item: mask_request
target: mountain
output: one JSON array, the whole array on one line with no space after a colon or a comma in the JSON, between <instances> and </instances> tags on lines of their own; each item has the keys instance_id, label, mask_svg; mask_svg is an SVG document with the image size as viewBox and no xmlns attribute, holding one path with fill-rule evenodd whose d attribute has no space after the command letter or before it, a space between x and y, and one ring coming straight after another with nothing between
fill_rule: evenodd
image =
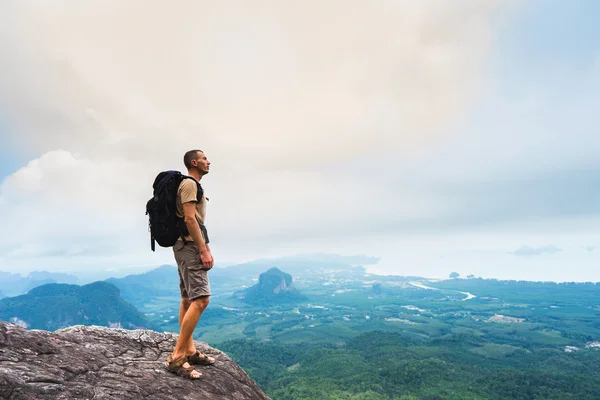
<instances>
[{"instance_id":1,"label":"mountain","mask_svg":"<svg viewBox=\"0 0 600 400\"><path fill-rule=\"evenodd\" d=\"M250 288L235 293L235 296L250 304L259 305L265 305L287 303L297 303L308 299L305 296L301 295L293 285L291 275L280 270L275 267L265 272L260 274L258 283Z\"/></svg>"},{"instance_id":2,"label":"mountain","mask_svg":"<svg viewBox=\"0 0 600 400\"><path fill-rule=\"evenodd\" d=\"M168 265L164 265L157 268L141 274L134 274L121 278L110 278L105 281L114 285L120 289L122 297L136 306L142 308L155 298L160 297L180 297L179 280L179 274L176 266ZM228 268L213 268L209 273L209 279L213 293L230 291L234 287L240 287L251 282L250 278L245 279Z\"/></svg>"},{"instance_id":3,"label":"mountain","mask_svg":"<svg viewBox=\"0 0 600 400\"><path fill-rule=\"evenodd\" d=\"M0 398L7 399L142 399L156 400L177 399L206 399L223 400L227 399L270 400L256 384L228 355L201 342L195 342L197 349L216 358L214 366L196 366L197 370L204 375L200 379L192 381L166 371L161 365L175 346L177 337L173 334L143 330L131 331L98 327L74 326L54 332L26 330L15 325L0 322L0 351L2 363L0 370Z\"/></svg>"},{"instance_id":4,"label":"mountain","mask_svg":"<svg viewBox=\"0 0 600 400\"><path fill-rule=\"evenodd\" d=\"M158 296L175 296L179 295L179 277L176 266L164 265L153 270L140 274L129 275L123 278L110 278L105 281L119 288L122 297L133 304L139 306Z\"/></svg>"},{"instance_id":5,"label":"mountain","mask_svg":"<svg viewBox=\"0 0 600 400\"><path fill-rule=\"evenodd\" d=\"M78 280L77 276L69 274L62 273L58 273L43 271L34 271L29 274L26 278L32 281L52 280L52 283L56 283L77 284Z\"/></svg>"},{"instance_id":6,"label":"mountain","mask_svg":"<svg viewBox=\"0 0 600 400\"><path fill-rule=\"evenodd\" d=\"M44 271L35 271L24 277L19 274L0 271L0 291L6 296L17 296L26 293L34 288L46 284L55 283L78 284L78 278L73 275L61 273L55 273Z\"/></svg>"},{"instance_id":7,"label":"mountain","mask_svg":"<svg viewBox=\"0 0 600 400\"><path fill-rule=\"evenodd\" d=\"M61 284L47 284L34 288L27 294L0 300L0 320L16 322L23 326L34 329L58 329L76 324L124 327L129 329L147 327L151 326L144 315L133 306L122 299L118 288L106 282L95 282L84 286Z\"/></svg>"},{"instance_id":8,"label":"mountain","mask_svg":"<svg viewBox=\"0 0 600 400\"><path fill-rule=\"evenodd\" d=\"M282 268L297 277L301 276L313 278L318 275L326 274L332 271L342 271L349 276L361 276L365 275L365 269L360 264L372 264L377 262L377 258L365 256L343 256L335 254L316 253L312 254L292 256L270 259L261 259L246 263L214 268L209 272L211 287L215 293L231 293L240 287L252 284L257 275L271 268ZM179 296L179 278L177 267L173 265L164 265L154 269L140 274L131 274L121 278L111 278L104 280L120 288L122 298L137 306L141 307L157 297L168 297Z\"/></svg>"}]
</instances>

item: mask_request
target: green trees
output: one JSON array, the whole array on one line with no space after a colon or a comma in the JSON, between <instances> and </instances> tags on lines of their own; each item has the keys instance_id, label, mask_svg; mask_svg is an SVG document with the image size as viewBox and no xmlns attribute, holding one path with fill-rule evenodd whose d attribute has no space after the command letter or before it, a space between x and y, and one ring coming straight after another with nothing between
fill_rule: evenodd
<instances>
[{"instance_id":1,"label":"green trees","mask_svg":"<svg viewBox=\"0 0 600 400\"><path fill-rule=\"evenodd\" d=\"M485 398L490 400L511 399L593 399L600 391L600 370L596 367L600 361L600 351L587 351L579 353L568 353L557 351L522 351L491 357L473 351L486 345L473 335L457 334L455 340L432 340L416 344L397 333L369 331L349 341L342 347L324 347L306 344L290 346L273 343L257 343L249 341L235 341L223 343L219 347L240 364L274 400L332 399L359 400L427 400L443 399L472 400Z\"/></svg>"}]
</instances>

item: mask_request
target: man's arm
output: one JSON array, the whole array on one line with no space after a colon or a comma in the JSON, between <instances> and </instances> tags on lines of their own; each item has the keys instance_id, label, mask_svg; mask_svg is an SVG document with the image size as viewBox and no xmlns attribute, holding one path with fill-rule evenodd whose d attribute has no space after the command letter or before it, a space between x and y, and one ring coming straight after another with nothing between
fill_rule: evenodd
<instances>
[{"instance_id":1,"label":"man's arm","mask_svg":"<svg viewBox=\"0 0 600 400\"><path fill-rule=\"evenodd\" d=\"M194 242L198 247L202 251L207 251L208 249L203 236L201 233L199 225L195 214L196 206L194 202L188 202L183 204L184 221L191 236Z\"/></svg>"},{"instance_id":2,"label":"man's arm","mask_svg":"<svg viewBox=\"0 0 600 400\"><path fill-rule=\"evenodd\" d=\"M210 253L210 249L206 243L202 234L195 214L196 208L195 202L187 202L183 203L184 221L191 236L194 242L198 247L200 251L201 259L205 269L211 269L213 265L214 261Z\"/></svg>"}]
</instances>

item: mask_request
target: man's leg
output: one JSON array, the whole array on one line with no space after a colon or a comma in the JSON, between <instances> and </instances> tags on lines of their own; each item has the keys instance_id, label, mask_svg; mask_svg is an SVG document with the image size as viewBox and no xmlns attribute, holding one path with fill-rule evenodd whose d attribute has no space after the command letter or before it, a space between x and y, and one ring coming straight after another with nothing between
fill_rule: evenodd
<instances>
[{"instance_id":1,"label":"man's leg","mask_svg":"<svg viewBox=\"0 0 600 400\"><path fill-rule=\"evenodd\" d=\"M177 343L171 357L176 359L186 356L195 356L189 359L194 364L199 363L203 365L214 362L214 358L201 355L196 355L196 350L193 340L193 333L202 314L208 305L210 300L210 285L206 270L204 270L199 257L199 249L193 244L185 244L176 252L176 256L181 260L180 275L180 285L182 293L182 298L179 315L180 329L180 334Z\"/></svg>"},{"instance_id":2,"label":"man's leg","mask_svg":"<svg viewBox=\"0 0 600 400\"><path fill-rule=\"evenodd\" d=\"M187 298L182 298L181 300L179 312L179 322L180 328L182 323L185 314L189 308L191 301Z\"/></svg>"},{"instance_id":3,"label":"man's leg","mask_svg":"<svg viewBox=\"0 0 600 400\"><path fill-rule=\"evenodd\" d=\"M187 298L182 298L181 300L179 312L179 320L180 332L181 330L182 322L186 313L189 308L191 304L191 301ZM193 344L193 340L191 336L186 346L186 355L192 354L195 352L195 348Z\"/></svg>"},{"instance_id":4,"label":"man's leg","mask_svg":"<svg viewBox=\"0 0 600 400\"><path fill-rule=\"evenodd\" d=\"M196 327L201 315L206 308L209 302L209 296L204 296L191 301L188 307L180 321L180 332L178 340L174 350L172 354L172 358L177 359L195 353L196 349L193 343L193 332ZM182 309L186 307L185 306L183 299L180 308L180 318Z\"/></svg>"}]
</instances>

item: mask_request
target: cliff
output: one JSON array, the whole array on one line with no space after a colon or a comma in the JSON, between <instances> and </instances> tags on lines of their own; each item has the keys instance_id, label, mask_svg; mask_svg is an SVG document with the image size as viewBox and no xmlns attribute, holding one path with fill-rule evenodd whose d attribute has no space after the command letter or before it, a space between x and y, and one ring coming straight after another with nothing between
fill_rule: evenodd
<instances>
[{"instance_id":1,"label":"cliff","mask_svg":"<svg viewBox=\"0 0 600 400\"><path fill-rule=\"evenodd\" d=\"M175 344L177 335L146 330L129 330L90 326L74 326L53 332L37 330L26 330L16 325L0 322L0 398L14 400L37 399L144 399L157 400L161 399L270 400L240 367L224 353L201 342L196 342L197 349L216 358L216 363L211 366L195 366L203 375L202 379L192 381L166 371L162 365Z\"/></svg>"}]
</instances>

